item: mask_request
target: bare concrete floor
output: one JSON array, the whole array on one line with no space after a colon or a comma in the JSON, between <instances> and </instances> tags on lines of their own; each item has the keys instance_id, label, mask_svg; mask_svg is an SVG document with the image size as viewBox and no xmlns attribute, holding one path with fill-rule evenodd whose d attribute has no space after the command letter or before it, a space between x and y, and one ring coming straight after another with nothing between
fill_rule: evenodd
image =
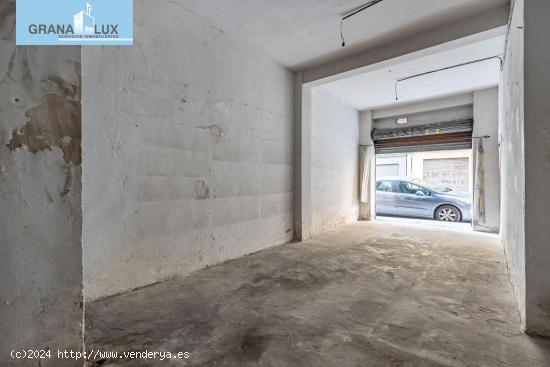
<instances>
[{"instance_id":1,"label":"bare concrete floor","mask_svg":"<svg viewBox=\"0 0 550 367\"><path fill-rule=\"evenodd\" d=\"M550 342L522 335L502 251L495 237L465 232L448 232L439 227L435 231L391 223L376 222L352 224L319 236L310 241L280 246L192 274L129 293L87 304L87 349L190 352L190 359L165 361L154 360L98 361L97 365L108 366L441 366L486 366L535 367L550 366Z\"/></svg>"},{"instance_id":2,"label":"bare concrete floor","mask_svg":"<svg viewBox=\"0 0 550 367\"><path fill-rule=\"evenodd\" d=\"M415 226L422 226L427 227L434 229L438 227L441 228L445 228L454 230L467 231L472 231L472 227L471 223L467 222L458 222L460 223L452 222L438 221L429 219L425 219L404 217L399 217L383 216L377 215L375 220L380 221L393 223L400 224L405 224Z\"/></svg>"}]
</instances>

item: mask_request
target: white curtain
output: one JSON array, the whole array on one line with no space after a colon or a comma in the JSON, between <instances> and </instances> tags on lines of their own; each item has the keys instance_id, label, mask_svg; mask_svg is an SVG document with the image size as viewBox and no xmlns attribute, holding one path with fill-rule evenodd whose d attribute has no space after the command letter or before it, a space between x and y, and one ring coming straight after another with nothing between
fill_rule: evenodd
<instances>
[{"instance_id":1,"label":"white curtain","mask_svg":"<svg viewBox=\"0 0 550 367\"><path fill-rule=\"evenodd\" d=\"M372 146L361 145L359 148L359 220L371 220L372 216L372 209L371 211L372 203L372 174L374 155L374 151Z\"/></svg>"},{"instance_id":2,"label":"white curtain","mask_svg":"<svg viewBox=\"0 0 550 367\"><path fill-rule=\"evenodd\" d=\"M474 187L474 212L473 223L474 227L483 227L485 224L485 188L484 165L484 152L483 141L480 137L477 142L475 152L475 164Z\"/></svg>"}]
</instances>

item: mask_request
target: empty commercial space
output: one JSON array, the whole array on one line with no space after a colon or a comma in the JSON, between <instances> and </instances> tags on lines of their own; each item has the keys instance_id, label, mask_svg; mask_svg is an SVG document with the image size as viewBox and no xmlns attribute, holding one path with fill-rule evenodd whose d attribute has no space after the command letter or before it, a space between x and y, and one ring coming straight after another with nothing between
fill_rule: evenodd
<instances>
[{"instance_id":1,"label":"empty commercial space","mask_svg":"<svg viewBox=\"0 0 550 367\"><path fill-rule=\"evenodd\" d=\"M135 0L134 5L134 46L15 46L15 0L0 4L0 242L0 366L550 366L550 201L545 191L550 178L550 125L546 89L550 85L549 4L542 1L506 0L322 1L304 0L292 2L196 0L153 1ZM53 358L14 358L14 352L25 350L52 351ZM60 358L58 351L80 352L77 358ZM383 196L411 195L401 203Z\"/></svg>"},{"instance_id":2,"label":"empty commercial space","mask_svg":"<svg viewBox=\"0 0 550 367\"><path fill-rule=\"evenodd\" d=\"M369 222L347 225L314 237L306 242L283 245L234 260L218 266L125 294L88 303L87 347L93 350L122 350L130 345L137 350L193 350L190 365L207 366L461 366L546 366L550 357L549 342L529 337L520 332L520 321L501 248L494 237L447 230L435 232L428 228L412 228L402 225ZM149 366L151 361L120 361L111 365L132 366Z\"/></svg>"}]
</instances>

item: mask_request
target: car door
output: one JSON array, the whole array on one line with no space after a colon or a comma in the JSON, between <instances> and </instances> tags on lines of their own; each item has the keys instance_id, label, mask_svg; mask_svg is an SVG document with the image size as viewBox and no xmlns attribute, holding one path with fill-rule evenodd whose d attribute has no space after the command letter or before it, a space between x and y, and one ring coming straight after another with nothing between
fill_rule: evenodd
<instances>
[{"instance_id":1,"label":"car door","mask_svg":"<svg viewBox=\"0 0 550 367\"><path fill-rule=\"evenodd\" d=\"M396 201L396 188L392 180L383 180L377 181L376 190L376 214L394 214L397 212Z\"/></svg>"},{"instance_id":2,"label":"car door","mask_svg":"<svg viewBox=\"0 0 550 367\"><path fill-rule=\"evenodd\" d=\"M397 191L396 204L398 213L406 216L423 217L432 217L432 213L430 213L433 199L431 192L424 188L411 182L405 181L397 181Z\"/></svg>"}]
</instances>

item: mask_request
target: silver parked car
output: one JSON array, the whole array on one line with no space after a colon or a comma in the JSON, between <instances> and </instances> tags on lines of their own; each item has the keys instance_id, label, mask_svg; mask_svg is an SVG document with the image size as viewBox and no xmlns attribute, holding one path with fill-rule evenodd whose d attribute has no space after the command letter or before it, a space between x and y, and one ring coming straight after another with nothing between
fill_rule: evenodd
<instances>
[{"instance_id":1,"label":"silver parked car","mask_svg":"<svg viewBox=\"0 0 550 367\"><path fill-rule=\"evenodd\" d=\"M453 193L451 189L434 187L420 180L413 178L387 177L389 178L378 178L376 182L376 214L385 215L426 218L452 222L471 221L471 198L469 194Z\"/></svg>"}]
</instances>

